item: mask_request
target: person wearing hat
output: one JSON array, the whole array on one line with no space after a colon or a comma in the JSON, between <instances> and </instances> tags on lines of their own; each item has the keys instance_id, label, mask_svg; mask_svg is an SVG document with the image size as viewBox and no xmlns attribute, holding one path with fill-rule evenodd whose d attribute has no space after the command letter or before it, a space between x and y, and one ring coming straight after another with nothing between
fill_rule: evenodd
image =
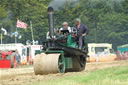
<instances>
[{"instance_id":1,"label":"person wearing hat","mask_svg":"<svg viewBox=\"0 0 128 85\"><path fill-rule=\"evenodd\" d=\"M71 28L69 27L67 22L63 22L63 27L61 28L60 29L59 33L62 33L62 31L66 31L67 30L69 32L71 32Z\"/></svg>"},{"instance_id":2,"label":"person wearing hat","mask_svg":"<svg viewBox=\"0 0 128 85\"><path fill-rule=\"evenodd\" d=\"M75 28L77 29L77 33L78 41L79 49L82 49L84 42L85 37L88 33L88 27L84 24L82 24L80 19L78 17L76 20L76 24Z\"/></svg>"}]
</instances>

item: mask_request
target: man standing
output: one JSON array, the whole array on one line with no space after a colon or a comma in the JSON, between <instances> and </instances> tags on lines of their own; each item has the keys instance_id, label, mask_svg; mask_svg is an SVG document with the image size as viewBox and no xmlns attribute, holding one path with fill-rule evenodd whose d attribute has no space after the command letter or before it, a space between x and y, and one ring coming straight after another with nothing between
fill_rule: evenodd
<instances>
[{"instance_id":1,"label":"man standing","mask_svg":"<svg viewBox=\"0 0 128 85\"><path fill-rule=\"evenodd\" d=\"M79 49L82 49L84 41L85 36L88 34L88 27L86 25L82 24L81 25L81 20L79 18L77 19L76 20L77 25L76 23L77 33L77 35L78 39Z\"/></svg>"}]
</instances>

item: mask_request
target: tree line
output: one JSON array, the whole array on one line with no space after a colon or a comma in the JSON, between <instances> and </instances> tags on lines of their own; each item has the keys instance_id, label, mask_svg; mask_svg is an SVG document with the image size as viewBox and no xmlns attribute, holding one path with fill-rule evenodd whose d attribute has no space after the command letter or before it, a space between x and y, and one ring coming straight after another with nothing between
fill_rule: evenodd
<instances>
[{"instance_id":1,"label":"tree line","mask_svg":"<svg viewBox=\"0 0 128 85\"><path fill-rule=\"evenodd\" d=\"M127 40L128 32L128 0L77 0L80 1L74 4L74 2L66 2L56 10L55 9L54 20L54 24L55 28L57 28L62 27L62 23L66 20L69 24L69 26L75 26L75 20L76 18L80 18L82 22L82 23L87 25L89 29L89 33L87 37L86 36L86 41L89 43L112 43L114 48L116 49L116 47L123 44L127 44L128 38ZM33 30L34 36L34 40L39 40L40 44L44 39L45 41L46 33L48 30L48 18L47 9L52 0L0 0L0 27L6 28L5 29L9 32L7 33L11 33L15 32L16 28L16 23L17 19L19 19L24 22L28 24L27 30L21 29L23 28L18 28L18 32L22 35L22 38L17 41L25 44L26 39L27 40L32 40L31 36L30 21L32 21ZM3 42L6 43L14 43L14 36L12 37L8 36L4 36L3 38Z\"/></svg>"}]
</instances>

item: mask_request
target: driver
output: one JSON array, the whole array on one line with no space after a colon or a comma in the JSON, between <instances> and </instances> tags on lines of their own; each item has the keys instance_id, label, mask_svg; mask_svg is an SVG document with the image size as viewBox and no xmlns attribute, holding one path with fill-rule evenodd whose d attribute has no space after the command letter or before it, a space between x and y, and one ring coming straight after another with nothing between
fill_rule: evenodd
<instances>
[{"instance_id":1,"label":"driver","mask_svg":"<svg viewBox=\"0 0 128 85\"><path fill-rule=\"evenodd\" d=\"M67 22L63 22L63 27L61 28L60 29L59 32L61 34L63 33L64 34L64 30L66 32L68 31L69 34L71 32L71 27L69 27ZM66 31L66 30L68 30Z\"/></svg>"}]
</instances>

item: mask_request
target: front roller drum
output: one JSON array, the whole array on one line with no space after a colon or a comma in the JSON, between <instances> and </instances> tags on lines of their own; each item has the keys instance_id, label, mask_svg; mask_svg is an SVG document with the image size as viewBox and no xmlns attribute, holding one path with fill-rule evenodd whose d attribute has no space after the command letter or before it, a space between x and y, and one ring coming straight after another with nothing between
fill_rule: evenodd
<instances>
[{"instance_id":1,"label":"front roller drum","mask_svg":"<svg viewBox=\"0 0 128 85\"><path fill-rule=\"evenodd\" d=\"M65 64L63 56L59 53L49 54L42 53L37 55L36 56L34 60L34 71L36 75L40 74L40 75L52 73L64 73L65 71Z\"/></svg>"}]
</instances>

